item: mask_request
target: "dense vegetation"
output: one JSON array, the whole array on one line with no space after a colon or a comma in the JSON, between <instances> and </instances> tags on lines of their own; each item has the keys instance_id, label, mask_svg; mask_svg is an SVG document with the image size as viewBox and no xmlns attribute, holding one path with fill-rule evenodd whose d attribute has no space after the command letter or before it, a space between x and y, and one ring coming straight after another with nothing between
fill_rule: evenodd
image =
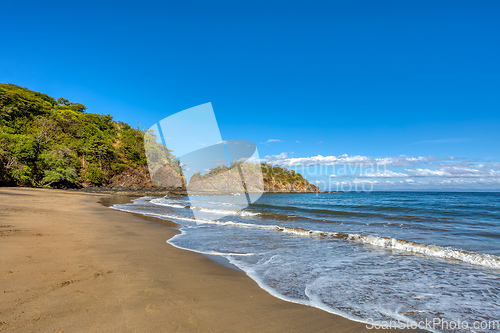
<instances>
[{"instance_id":1,"label":"dense vegetation","mask_svg":"<svg viewBox=\"0 0 500 333\"><path fill-rule=\"evenodd\" d=\"M114 121L111 116L89 113L85 113L86 108L83 104L70 102L62 98L56 100L50 96L11 84L0 84L0 183L34 186L73 186L89 184L105 184L115 176L127 169L142 168L147 165L143 145L143 132L132 128L128 124Z\"/></svg>"},{"instance_id":2,"label":"dense vegetation","mask_svg":"<svg viewBox=\"0 0 500 333\"><path fill-rule=\"evenodd\" d=\"M263 162L262 167L262 171L264 183L269 185L273 183L278 187L285 187L290 184L297 186L303 186L305 187L310 186L309 182L299 173L295 172L294 170L290 170L264 163Z\"/></svg>"},{"instance_id":3,"label":"dense vegetation","mask_svg":"<svg viewBox=\"0 0 500 333\"><path fill-rule=\"evenodd\" d=\"M37 187L78 187L94 185L143 186L154 186L149 179L144 143L144 131L133 128L126 123L114 121L110 115L103 115L85 112L86 108L83 104L71 102L63 98L55 99L45 94L37 92L12 84L0 84L0 185L21 185ZM262 168L265 188L271 191L289 190L293 188L299 190L315 190L314 186L310 184L298 173L263 163ZM158 156L167 156L168 162L173 169L178 168L177 159L166 149L159 146ZM220 170L212 170L211 175L216 175Z\"/></svg>"}]
</instances>

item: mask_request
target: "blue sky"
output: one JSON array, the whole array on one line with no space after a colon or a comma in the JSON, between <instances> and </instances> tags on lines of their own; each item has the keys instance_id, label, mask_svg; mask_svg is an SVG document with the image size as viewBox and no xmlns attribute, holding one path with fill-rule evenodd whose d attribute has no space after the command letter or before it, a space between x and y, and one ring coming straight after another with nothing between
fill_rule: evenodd
<instances>
[{"instance_id":1,"label":"blue sky","mask_svg":"<svg viewBox=\"0 0 500 333\"><path fill-rule=\"evenodd\" d=\"M58 97L85 104L90 112L111 114L116 119L147 128L171 114L207 102L212 103L223 138L247 140L257 143L261 157L283 164L296 162L290 158L310 158L303 163L319 163L318 155L334 157L321 162L339 168L344 161L340 156L362 156L377 162L384 158L428 158L412 165L390 165L392 172L408 175L403 177L360 177L382 188L415 189L410 180L422 183L421 189L500 189L499 165L500 121L500 20L500 4L495 1L283 1L220 2L183 1L169 2L59 2L11 1L2 5L3 17L0 24L3 33L0 45L0 81L14 83ZM309 175L315 181L330 179L331 174ZM351 182L358 178L355 172L341 181Z\"/></svg>"}]
</instances>

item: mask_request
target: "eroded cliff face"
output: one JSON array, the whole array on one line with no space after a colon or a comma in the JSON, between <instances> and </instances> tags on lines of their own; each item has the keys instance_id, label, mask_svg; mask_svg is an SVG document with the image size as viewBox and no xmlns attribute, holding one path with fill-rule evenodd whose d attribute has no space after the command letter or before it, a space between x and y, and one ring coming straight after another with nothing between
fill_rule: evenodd
<instances>
[{"instance_id":1,"label":"eroded cliff face","mask_svg":"<svg viewBox=\"0 0 500 333\"><path fill-rule=\"evenodd\" d=\"M185 185L185 179L177 169L167 165L153 173L153 177L150 176L150 172L147 166L139 168L125 170L120 174L112 178L109 183L103 186L88 188L88 190L94 189L96 190L101 189L107 191L126 193L131 195L135 194L140 195L165 195L167 194L186 195Z\"/></svg>"}]
</instances>

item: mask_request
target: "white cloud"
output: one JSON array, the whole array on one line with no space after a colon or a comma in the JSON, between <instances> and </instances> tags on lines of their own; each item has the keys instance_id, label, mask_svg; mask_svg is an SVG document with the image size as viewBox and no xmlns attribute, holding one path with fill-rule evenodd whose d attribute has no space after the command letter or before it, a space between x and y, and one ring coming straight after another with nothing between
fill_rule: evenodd
<instances>
[{"instance_id":1,"label":"white cloud","mask_svg":"<svg viewBox=\"0 0 500 333\"><path fill-rule=\"evenodd\" d=\"M481 167L480 163L477 168L472 168L457 166L450 166L444 167L437 169L425 169L421 168L413 169L405 169L405 171L413 176L418 177L443 177L454 178L459 177L464 178L487 177L496 177L500 176L500 172L492 169L488 170Z\"/></svg>"},{"instance_id":2,"label":"white cloud","mask_svg":"<svg viewBox=\"0 0 500 333\"><path fill-rule=\"evenodd\" d=\"M305 177L313 181L320 179L322 184L338 185L347 184L374 185L381 189L396 189L400 188L409 189L415 188L424 189L500 189L500 164L496 162L480 162L458 157L448 157L440 158L432 156L419 156L415 157L402 155L398 156L374 157L359 155L341 155L337 156L331 155L327 156L319 155L307 157L292 157L285 153L267 156L260 161L286 168L290 168L302 173Z\"/></svg>"},{"instance_id":3,"label":"white cloud","mask_svg":"<svg viewBox=\"0 0 500 333\"><path fill-rule=\"evenodd\" d=\"M359 175L356 177L361 177L366 178L364 177L373 178L397 178L408 177L408 174L396 172L390 170L386 170L380 171L380 170L376 172L367 172Z\"/></svg>"},{"instance_id":4,"label":"white cloud","mask_svg":"<svg viewBox=\"0 0 500 333\"><path fill-rule=\"evenodd\" d=\"M281 142L284 142L282 140L278 139L267 139L269 140L265 143Z\"/></svg>"},{"instance_id":5,"label":"white cloud","mask_svg":"<svg viewBox=\"0 0 500 333\"><path fill-rule=\"evenodd\" d=\"M332 166L339 165L351 165L368 166L376 164L381 165L399 167L407 166L422 162L431 161L437 158L431 157L409 157L402 155L398 157L382 157L374 158L358 155L350 156L346 154L338 156L324 156L320 155L309 157L297 158L289 157L285 152L280 154L267 156L262 159L265 162L276 165L283 166L301 166L324 165L328 165Z\"/></svg>"}]
</instances>

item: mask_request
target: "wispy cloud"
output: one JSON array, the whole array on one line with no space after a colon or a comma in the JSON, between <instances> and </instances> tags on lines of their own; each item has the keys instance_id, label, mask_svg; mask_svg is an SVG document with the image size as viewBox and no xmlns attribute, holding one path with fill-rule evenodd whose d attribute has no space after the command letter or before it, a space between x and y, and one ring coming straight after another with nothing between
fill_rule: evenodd
<instances>
[{"instance_id":1,"label":"wispy cloud","mask_svg":"<svg viewBox=\"0 0 500 333\"><path fill-rule=\"evenodd\" d=\"M442 179L426 181L417 181L410 178L402 180L359 179L357 179L340 181L336 183L345 185L354 184L365 184L383 186L378 189L384 189L384 187L388 187L391 189L405 188L404 189L437 189L479 189L498 190L500 183L500 178L485 179L481 178L477 179ZM317 184L322 182L316 181Z\"/></svg>"},{"instance_id":2,"label":"wispy cloud","mask_svg":"<svg viewBox=\"0 0 500 333\"><path fill-rule=\"evenodd\" d=\"M424 169L420 168L414 169L406 169L405 171L409 173L413 176L420 177L431 177L435 176L442 177L465 177L469 178L474 177L485 177L496 176L496 172L493 170L489 170L485 169L482 165L478 165L479 169L475 169L458 166L452 166L444 167L437 169Z\"/></svg>"},{"instance_id":3,"label":"wispy cloud","mask_svg":"<svg viewBox=\"0 0 500 333\"><path fill-rule=\"evenodd\" d=\"M266 143L282 142L283 142L283 140L277 139L268 139Z\"/></svg>"},{"instance_id":4,"label":"wispy cloud","mask_svg":"<svg viewBox=\"0 0 500 333\"><path fill-rule=\"evenodd\" d=\"M366 172L358 175L358 177L367 178L400 178L409 177L408 174L403 173L399 172L395 172L390 170L378 170L380 171L372 172Z\"/></svg>"}]
</instances>

